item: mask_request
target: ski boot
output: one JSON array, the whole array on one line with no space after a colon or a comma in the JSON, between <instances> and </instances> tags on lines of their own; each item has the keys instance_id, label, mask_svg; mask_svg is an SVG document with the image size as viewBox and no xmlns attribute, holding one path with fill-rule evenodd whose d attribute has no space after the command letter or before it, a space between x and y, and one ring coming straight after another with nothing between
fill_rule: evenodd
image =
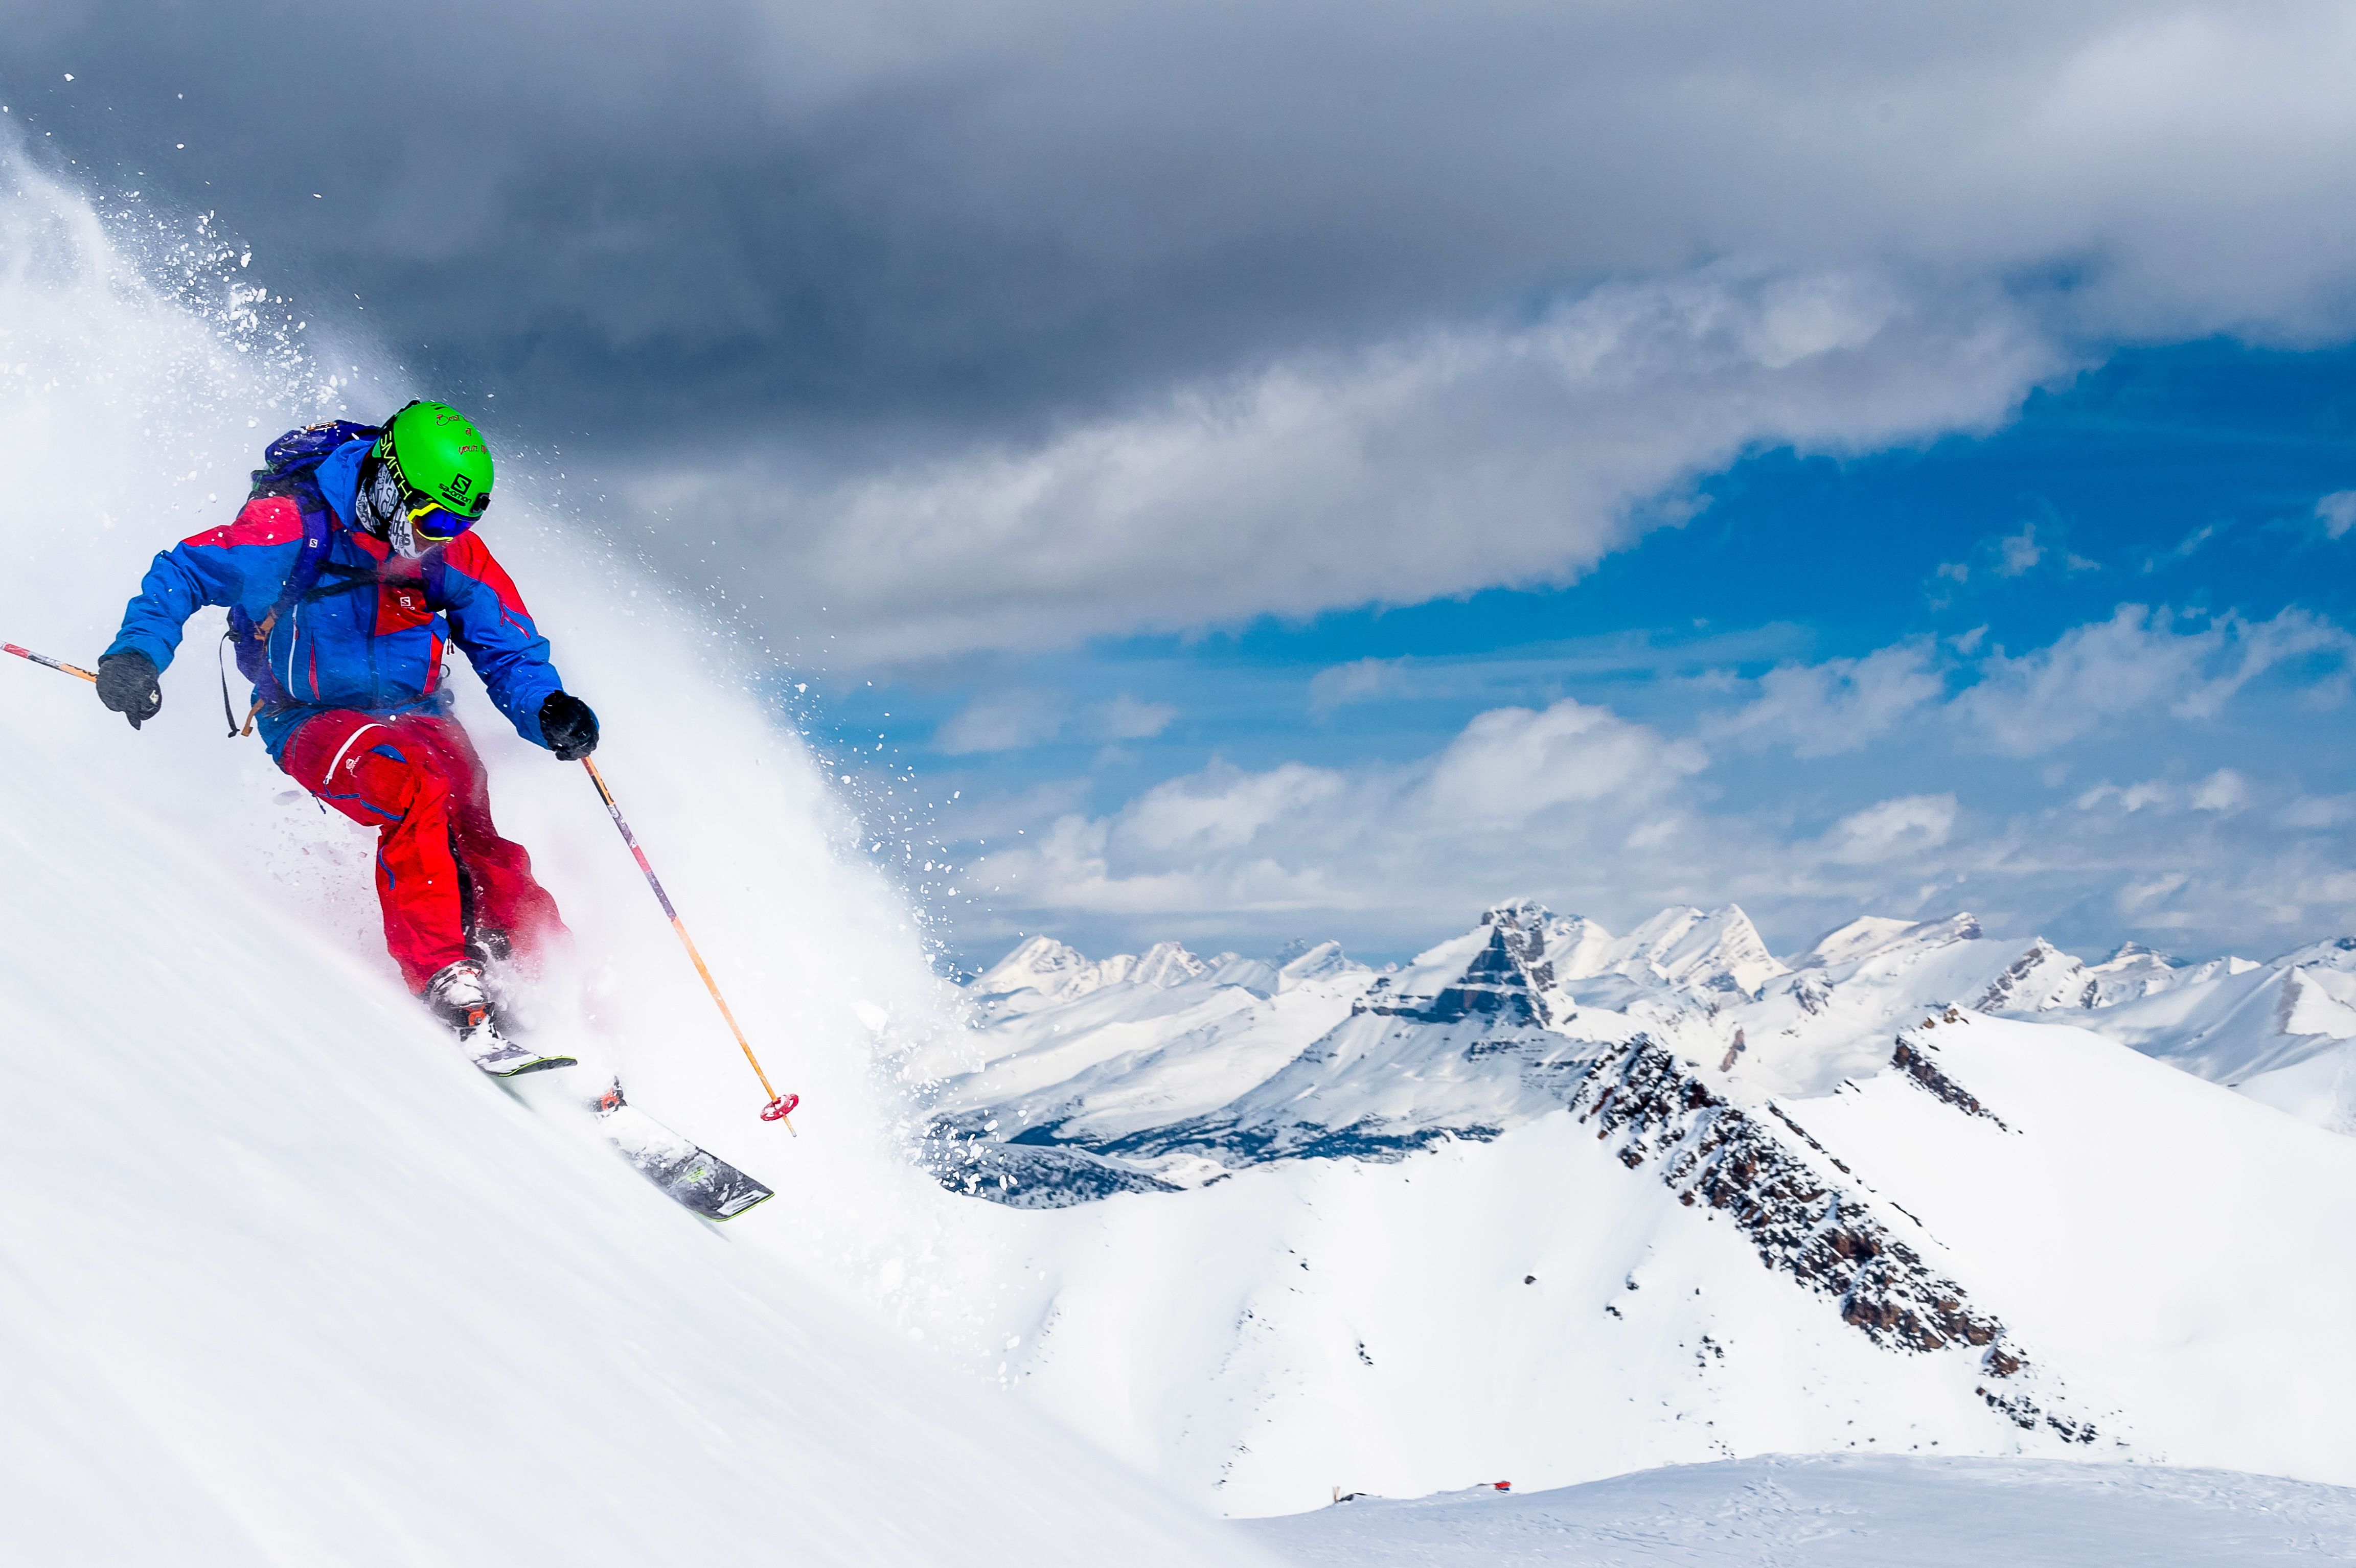
<instances>
[{"instance_id":1,"label":"ski boot","mask_svg":"<svg viewBox=\"0 0 2356 1568\"><path fill-rule=\"evenodd\" d=\"M532 1072L574 1065L573 1057L541 1053L507 1039L500 1030L486 990L482 965L470 958L448 964L429 981L424 998L429 1008L453 1029L473 1063L488 1075L504 1078Z\"/></svg>"}]
</instances>

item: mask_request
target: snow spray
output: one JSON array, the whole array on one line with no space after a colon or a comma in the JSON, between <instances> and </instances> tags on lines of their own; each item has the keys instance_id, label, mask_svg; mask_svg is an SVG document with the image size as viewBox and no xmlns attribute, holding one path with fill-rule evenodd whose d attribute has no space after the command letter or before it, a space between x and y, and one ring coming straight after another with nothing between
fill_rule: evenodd
<instances>
[{"instance_id":1,"label":"snow spray","mask_svg":"<svg viewBox=\"0 0 2356 1568\"><path fill-rule=\"evenodd\" d=\"M762 1119L782 1122L789 1133L795 1132L788 1116L800 1101L798 1095L779 1095L769 1081L743 1030L619 808L616 799L592 758L584 756L582 762L616 827L734 1037L769 1100L761 1113Z\"/></svg>"}]
</instances>

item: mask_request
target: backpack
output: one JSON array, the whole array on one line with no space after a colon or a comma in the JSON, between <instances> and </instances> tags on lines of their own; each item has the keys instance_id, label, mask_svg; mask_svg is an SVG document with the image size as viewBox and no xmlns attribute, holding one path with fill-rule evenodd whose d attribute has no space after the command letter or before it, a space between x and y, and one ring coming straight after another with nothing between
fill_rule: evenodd
<instances>
[{"instance_id":1,"label":"backpack","mask_svg":"<svg viewBox=\"0 0 2356 1568\"><path fill-rule=\"evenodd\" d=\"M303 522L303 543L287 580L268 613L257 623L235 608L222 640L234 650L236 666L262 693L241 727L230 701L226 671L221 672L223 703L231 738L252 732L254 720L277 685L260 649L279 616L296 602L360 587L371 575L337 568L341 581L319 587L329 535L329 511L313 475L324 459L349 441L378 439L383 428L346 421L331 421L286 432L265 447L262 467L252 470L248 500L277 496L294 499Z\"/></svg>"}]
</instances>

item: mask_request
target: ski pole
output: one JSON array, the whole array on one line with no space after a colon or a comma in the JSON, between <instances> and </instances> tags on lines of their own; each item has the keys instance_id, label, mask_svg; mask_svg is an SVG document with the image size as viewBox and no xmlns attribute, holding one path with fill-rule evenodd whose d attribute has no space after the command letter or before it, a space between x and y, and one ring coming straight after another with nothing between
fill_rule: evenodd
<instances>
[{"instance_id":1,"label":"ski pole","mask_svg":"<svg viewBox=\"0 0 2356 1568\"><path fill-rule=\"evenodd\" d=\"M60 671L95 684L98 677L91 672L11 644L0 644L0 650L56 670Z\"/></svg>"},{"instance_id":2,"label":"ski pole","mask_svg":"<svg viewBox=\"0 0 2356 1568\"><path fill-rule=\"evenodd\" d=\"M581 760L619 832L728 1025L770 1101L760 1113L763 1119L782 1122L789 1132L798 1136L788 1115L798 1104L798 1095L779 1095L767 1079L753 1050L633 833L592 758L584 756Z\"/></svg>"}]
</instances>

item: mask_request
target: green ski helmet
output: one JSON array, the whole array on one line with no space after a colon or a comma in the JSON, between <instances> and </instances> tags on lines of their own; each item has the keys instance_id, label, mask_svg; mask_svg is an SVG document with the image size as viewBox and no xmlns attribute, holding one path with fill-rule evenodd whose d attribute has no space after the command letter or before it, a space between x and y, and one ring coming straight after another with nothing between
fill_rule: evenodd
<instances>
[{"instance_id":1,"label":"green ski helmet","mask_svg":"<svg viewBox=\"0 0 2356 1568\"><path fill-rule=\"evenodd\" d=\"M370 453L385 467L401 487L401 510L422 542L444 543L473 528L490 503L494 469L487 443L472 421L444 403L413 400L392 416Z\"/></svg>"}]
</instances>

